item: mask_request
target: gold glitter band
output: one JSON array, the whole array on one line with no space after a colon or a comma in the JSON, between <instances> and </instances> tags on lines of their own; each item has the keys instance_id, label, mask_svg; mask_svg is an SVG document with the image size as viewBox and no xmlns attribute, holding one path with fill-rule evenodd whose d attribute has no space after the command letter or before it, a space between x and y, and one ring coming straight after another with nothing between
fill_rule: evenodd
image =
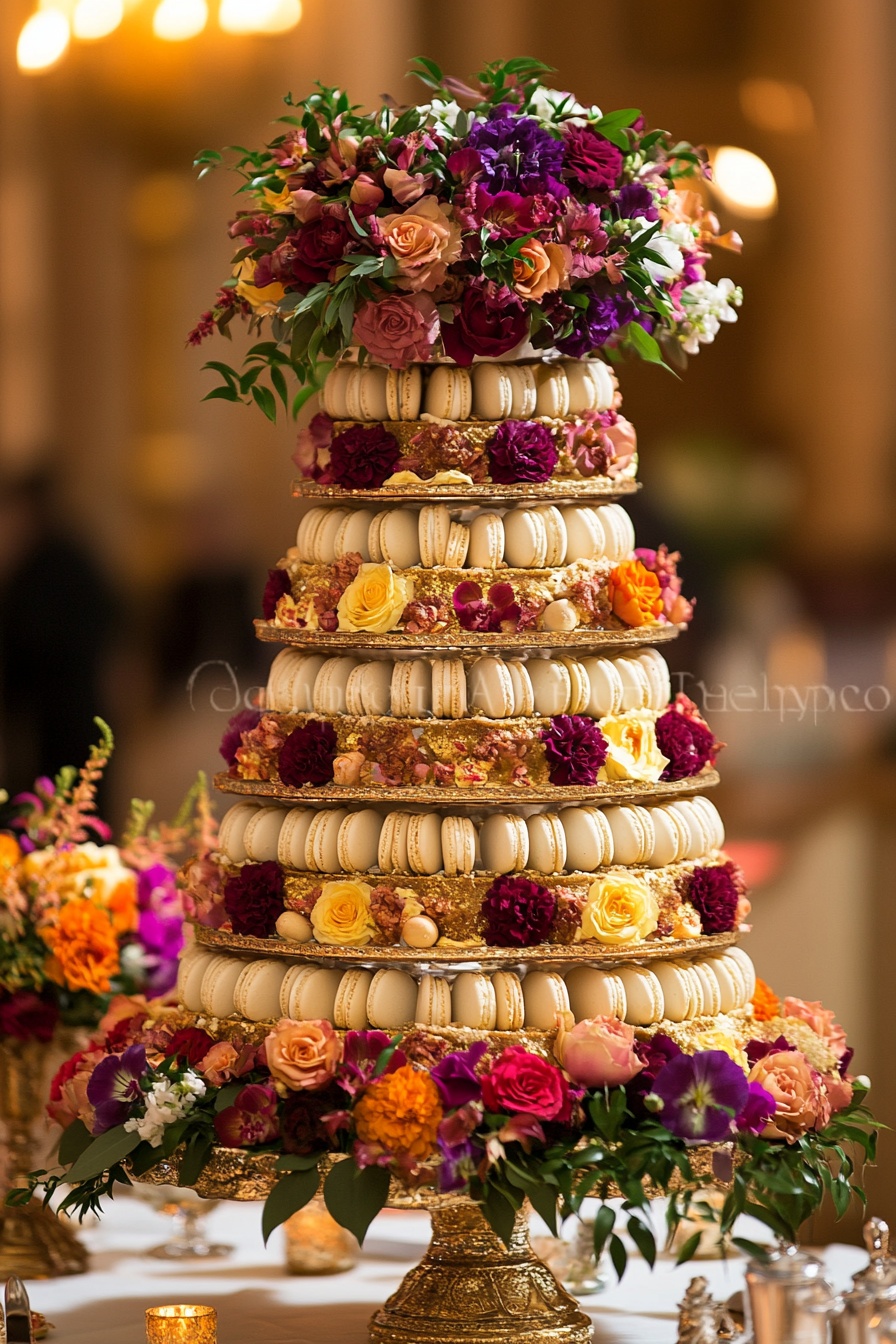
<instances>
[{"instance_id":1,"label":"gold glitter band","mask_svg":"<svg viewBox=\"0 0 896 1344\"><path fill-rule=\"evenodd\" d=\"M588 652L619 648L631 648L670 642L682 632L678 625L655 625L613 630L579 628L569 632L526 631L522 633L449 631L413 636L396 631L383 634L361 632L310 630L276 625L258 618L254 623L257 638L263 641L308 648L317 651L331 650L392 651L412 658L443 651L467 650L475 654L513 652L519 655L532 650Z\"/></svg>"}]
</instances>

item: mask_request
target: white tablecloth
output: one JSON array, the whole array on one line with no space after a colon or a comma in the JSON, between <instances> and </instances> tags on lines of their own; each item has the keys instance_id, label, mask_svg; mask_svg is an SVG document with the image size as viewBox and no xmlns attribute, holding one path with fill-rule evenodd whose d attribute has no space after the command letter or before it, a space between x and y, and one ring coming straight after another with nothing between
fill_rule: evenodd
<instances>
[{"instance_id":1,"label":"white tablecloth","mask_svg":"<svg viewBox=\"0 0 896 1344\"><path fill-rule=\"evenodd\" d=\"M337 1276L293 1277L285 1275L283 1245L278 1231L265 1250L260 1233L260 1205L217 1205L206 1220L210 1239L235 1244L235 1252L225 1260L180 1263L155 1260L141 1253L173 1231L170 1220L126 1195L109 1204L101 1222L80 1232L93 1257L89 1274L29 1284L34 1309L43 1312L56 1327L50 1338L58 1344L144 1344L144 1311L147 1306L178 1302L214 1304L218 1311L218 1344L366 1344L366 1322L427 1248L429 1221L425 1214L384 1211L372 1225L357 1269ZM715 1297L724 1298L741 1286L744 1260L694 1262L676 1269L671 1261L660 1261L653 1274L635 1258L622 1284L581 1302L594 1320L596 1344L675 1344L677 1306L690 1279L697 1273L707 1275ZM867 1258L859 1248L833 1245L823 1252L831 1279L841 1289Z\"/></svg>"}]
</instances>

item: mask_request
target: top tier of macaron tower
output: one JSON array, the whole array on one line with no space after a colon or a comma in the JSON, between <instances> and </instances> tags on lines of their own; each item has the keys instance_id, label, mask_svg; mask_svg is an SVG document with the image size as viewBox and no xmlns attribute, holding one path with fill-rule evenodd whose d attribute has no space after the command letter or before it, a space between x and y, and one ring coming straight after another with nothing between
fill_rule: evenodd
<instances>
[{"instance_id":1,"label":"top tier of macaron tower","mask_svg":"<svg viewBox=\"0 0 896 1344\"><path fill-rule=\"evenodd\" d=\"M736 940L747 906L740 874L724 854L722 820L704 792L716 782L714 736L690 701L674 695L660 645L680 633L690 616L672 552L638 548L623 500L638 489L635 431L623 415L616 377L607 363L523 356L515 361L417 365L398 371L345 358L325 381L320 410L300 437L297 536L269 575L257 636L277 645L261 710L235 720L221 747L229 768L216 783L233 800L221 823L219 853L191 884L197 939L180 972L181 1004L219 1032L262 1033L279 1016L329 1019L338 1029L414 1030L454 1041L497 1031L549 1051L558 1013L617 1015L648 1034L660 1028L694 1049L719 1026L743 1039L755 974Z\"/></svg>"}]
</instances>

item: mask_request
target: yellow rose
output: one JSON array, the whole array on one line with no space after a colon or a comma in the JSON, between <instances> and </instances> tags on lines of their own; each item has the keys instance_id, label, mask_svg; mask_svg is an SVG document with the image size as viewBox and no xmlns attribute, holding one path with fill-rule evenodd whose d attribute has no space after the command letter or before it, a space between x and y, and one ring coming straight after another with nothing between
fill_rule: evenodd
<instances>
[{"instance_id":1,"label":"yellow rose","mask_svg":"<svg viewBox=\"0 0 896 1344\"><path fill-rule=\"evenodd\" d=\"M364 563L339 600L337 607L339 629L350 631L367 631L371 633L384 633L395 628L406 605L413 599L413 583L404 577L395 575L388 565L380 563Z\"/></svg>"},{"instance_id":2,"label":"yellow rose","mask_svg":"<svg viewBox=\"0 0 896 1344\"><path fill-rule=\"evenodd\" d=\"M660 751L656 739L655 716L648 711L632 711L620 715L608 716L598 722L608 746L604 768L607 780L630 780L642 782L657 782L669 761Z\"/></svg>"},{"instance_id":3,"label":"yellow rose","mask_svg":"<svg viewBox=\"0 0 896 1344\"><path fill-rule=\"evenodd\" d=\"M253 283L257 262L247 256L233 271L239 277L234 291L244 299L261 315L269 315L277 311L277 305L285 294L284 286L277 281L263 287L258 287Z\"/></svg>"},{"instance_id":4,"label":"yellow rose","mask_svg":"<svg viewBox=\"0 0 896 1344\"><path fill-rule=\"evenodd\" d=\"M751 1067L744 1051L737 1041L729 1034L720 1029L707 1029L696 1036L694 1044L696 1051L704 1051L715 1050L724 1052L748 1074Z\"/></svg>"},{"instance_id":5,"label":"yellow rose","mask_svg":"<svg viewBox=\"0 0 896 1344\"><path fill-rule=\"evenodd\" d=\"M326 883L313 907L310 918L317 942L349 947L362 947L369 943L377 928L370 915L370 886L360 882L346 880Z\"/></svg>"},{"instance_id":6,"label":"yellow rose","mask_svg":"<svg viewBox=\"0 0 896 1344\"><path fill-rule=\"evenodd\" d=\"M581 929L577 932L577 941L593 939L608 945L628 944L642 941L657 928L659 912L657 899L643 880L620 871L609 873L596 880L589 889L587 901L582 911Z\"/></svg>"}]
</instances>

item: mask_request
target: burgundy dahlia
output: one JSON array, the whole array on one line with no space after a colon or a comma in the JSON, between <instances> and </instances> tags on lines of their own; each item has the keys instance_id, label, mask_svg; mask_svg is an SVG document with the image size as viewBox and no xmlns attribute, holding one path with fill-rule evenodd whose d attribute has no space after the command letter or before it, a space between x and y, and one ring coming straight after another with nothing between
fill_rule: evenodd
<instances>
[{"instance_id":1,"label":"burgundy dahlia","mask_svg":"<svg viewBox=\"0 0 896 1344\"><path fill-rule=\"evenodd\" d=\"M232 716L220 744L220 753L229 768L236 764L236 752L242 744L242 738L244 734L252 731L259 723L261 716L258 710L245 709Z\"/></svg>"},{"instance_id":2,"label":"burgundy dahlia","mask_svg":"<svg viewBox=\"0 0 896 1344\"><path fill-rule=\"evenodd\" d=\"M348 1094L335 1083L330 1083L324 1090L313 1092L306 1089L289 1094L283 1106L280 1121L283 1148L286 1153L305 1155L323 1150L332 1150L335 1146L334 1136L324 1122L323 1117L344 1113L348 1103Z\"/></svg>"},{"instance_id":3,"label":"burgundy dahlia","mask_svg":"<svg viewBox=\"0 0 896 1344\"><path fill-rule=\"evenodd\" d=\"M558 453L553 435L545 425L530 421L511 421L504 421L498 428L489 445L490 472L493 482L501 484L511 484L521 482L544 482L550 479L558 460Z\"/></svg>"},{"instance_id":4,"label":"burgundy dahlia","mask_svg":"<svg viewBox=\"0 0 896 1344\"><path fill-rule=\"evenodd\" d=\"M595 720L579 715L559 715L552 718L550 726L540 731L548 764L550 782L555 785L594 785L607 756L607 743Z\"/></svg>"},{"instance_id":5,"label":"burgundy dahlia","mask_svg":"<svg viewBox=\"0 0 896 1344\"><path fill-rule=\"evenodd\" d=\"M687 898L700 915L703 934L717 934L731 931L735 926L737 908L740 894L732 863L721 865L695 868L688 885Z\"/></svg>"},{"instance_id":6,"label":"burgundy dahlia","mask_svg":"<svg viewBox=\"0 0 896 1344\"><path fill-rule=\"evenodd\" d=\"M327 721L311 720L293 730L281 747L278 766L281 781L289 787L300 787L304 785L322 786L333 781L333 762L337 753L337 739L335 727Z\"/></svg>"},{"instance_id":7,"label":"burgundy dahlia","mask_svg":"<svg viewBox=\"0 0 896 1344\"><path fill-rule=\"evenodd\" d=\"M21 1041L32 1039L45 1044L52 1039L59 1017L59 1008L55 999L22 989L12 993L0 995L0 1037L10 1037Z\"/></svg>"},{"instance_id":8,"label":"burgundy dahlia","mask_svg":"<svg viewBox=\"0 0 896 1344\"><path fill-rule=\"evenodd\" d=\"M616 186L623 164L623 155L618 148L587 125L579 126L567 124L564 130L565 160L566 174L590 190L606 191Z\"/></svg>"},{"instance_id":9,"label":"burgundy dahlia","mask_svg":"<svg viewBox=\"0 0 896 1344\"><path fill-rule=\"evenodd\" d=\"M460 366L470 366L474 355L496 357L504 354L524 340L529 331L529 317L525 306L516 294L507 287L483 278L475 278L465 289L459 306L455 308L453 321L442 325L441 332L446 354Z\"/></svg>"},{"instance_id":10,"label":"burgundy dahlia","mask_svg":"<svg viewBox=\"0 0 896 1344\"><path fill-rule=\"evenodd\" d=\"M265 620L270 621L275 617L277 603L281 597L289 593L291 589L290 579L286 571L280 568L273 568L269 570L262 598L262 613Z\"/></svg>"},{"instance_id":11,"label":"burgundy dahlia","mask_svg":"<svg viewBox=\"0 0 896 1344\"><path fill-rule=\"evenodd\" d=\"M549 933L556 909L556 897L551 891L528 879L501 875L490 885L483 902L482 911L485 922L485 940L490 946L509 947L529 947L544 942Z\"/></svg>"},{"instance_id":12,"label":"burgundy dahlia","mask_svg":"<svg viewBox=\"0 0 896 1344\"><path fill-rule=\"evenodd\" d=\"M277 920L284 910L284 882L282 870L276 862L268 861L258 864L245 864L226 881L224 892L224 908L231 921L232 930L235 934L265 938L273 935Z\"/></svg>"},{"instance_id":13,"label":"burgundy dahlia","mask_svg":"<svg viewBox=\"0 0 896 1344\"><path fill-rule=\"evenodd\" d=\"M677 698L676 703L660 716L656 723L656 736L659 749L669 762L662 774L663 780L676 780L695 776L707 765L713 762L720 747L712 732L693 707L693 715L680 705Z\"/></svg>"},{"instance_id":14,"label":"burgundy dahlia","mask_svg":"<svg viewBox=\"0 0 896 1344\"><path fill-rule=\"evenodd\" d=\"M379 424L368 426L356 425L335 436L330 446L329 476L334 483L347 489L378 489L395 470L400 457L400 450L396 439Z\"/></svg>"}]
</instances>

